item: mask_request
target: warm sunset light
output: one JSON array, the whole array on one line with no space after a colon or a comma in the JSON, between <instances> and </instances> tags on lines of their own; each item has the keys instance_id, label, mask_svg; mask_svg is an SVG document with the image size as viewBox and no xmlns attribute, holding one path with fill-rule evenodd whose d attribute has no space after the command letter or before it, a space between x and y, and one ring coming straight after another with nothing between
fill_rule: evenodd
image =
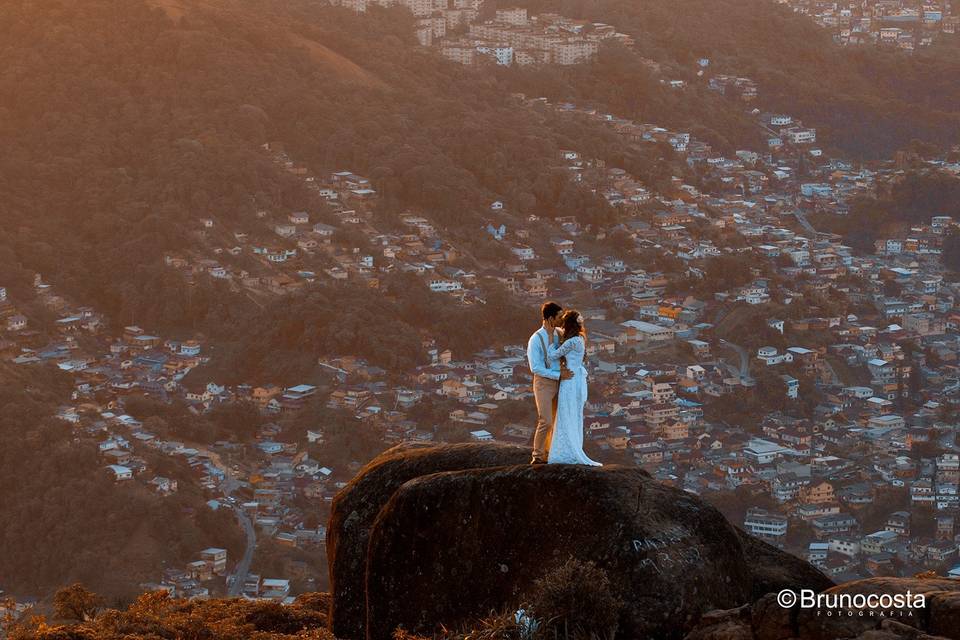
<instances>
[{"instance_id":1,"label":"warm sunset light","mask_svg":"<svg viewBox=\"0 0 960 640\"><path fill-rule=\"evenodd\" d=\"M938 0L0 0L0 628L0 640L939 640L960 637L960 216L960 2Z\"/></svg>"}]
</instances>

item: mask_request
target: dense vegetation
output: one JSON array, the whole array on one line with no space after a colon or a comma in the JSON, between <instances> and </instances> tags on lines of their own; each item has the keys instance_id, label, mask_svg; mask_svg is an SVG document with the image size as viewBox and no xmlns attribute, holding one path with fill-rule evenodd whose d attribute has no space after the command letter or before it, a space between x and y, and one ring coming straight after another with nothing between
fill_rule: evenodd
<instances>
[{"instance_id":1,"label":"dense vegetation","mask_svg":"<svg viewBox=\"0 0 960 640\"><path fill-rule=\"evenodd\" d=\"M759 83L761 108L792 114L818 129L821 142L856 157L868 158L890 154L917 139L950 146L960 135L960 38L942 37L935 46L912 55L895 50L875 48L844 48L833 45L830 33L807 18L793 14L788 7L764 0L497 0L500 6L524 5L535 11L559 11L569 16L605 22L634 37L638 54L661 63L667 79L695 80L697 59L710 58L709 71L749 77ZM655 119L667 124L684 117L691 128L697 125L708 130L707 139L742 143L749 138L730 111L716 112L717 104L701 92L687 102L655 92L648 74L636 71L636 61L619 55L617 65L598 65L589 72L593 79L584 84L582 72L572 70L573 86L564 89L591 97L626 116Z\"/></svg>"},{"instance_id":2,"label":"dense vegetation","mask_svg":"<svg viewBox=\"0 0 960 640\"><path fill-rule=\"evenodd\" d=\"M0 237L0 265L12 297L28 299L33 272L40 272L66 293L107 313L115 326L137 322L158 332L206 333L225 347L240 374L259 367L302 375L307 352L296 342L306 334L312 348L357 353L389 368L419 360L418 331L454 336L450 346L463 353L481 347L477 332L449 330L515 316L506 298L490 287L487 314L436 314L423 302L422 287L347 297L323 287L281 308L261 308L223 284L201 277L190 288L161 263L164 254L208 255L195 231L199 217L213 217L226 229L248 231L256 225L254 210L324 209L296 178L278 169L259 146L275 140L318 174L345 168L370 176L382 197L376 212L377 225L395 229L397 214L411 208L428 214L463 249L462 266L469 269L504 259L503 248L475 230L491 215L485 204L502 198L519 214L576 215L585 223L614 222L616 214L596 196L570 186L555 169L560 148L572 148L627 169L654 186L689 171L661 147L632 148L600 126L518 106L511 92L598 103L622 115L689 130L724 150L759 144L757 129L739 101L712 93L693 75L696 58L710 57L711 68L758 79L764 106L785 109L820 127L825 139L860 156L889 151L918 137L937 142L956 138L956 79L960 59L948 43L913 57L888 52L839 50L811 23L763 0L628 1L529 0L530 8L602 20L636 37L636 51L604 46L598 64L570 69L465 69L415 45L411 16L402 9L372 10L364 17L307 0L248 3L157 3L99 0L84 3L5 0L0 39L7 64L0 72L0 133L7 144L0 165L0 221L9 232ZM354 320L373 323L362 335L332 336ZM686 91L670 91L659 80L674 77L690 80ZM661 78L644 64L643 57L662 63ZM324 309L333 295L339 302L335 319ZM311 319L311 329L302 329L291 310ZM342 239L362 247L362 237Z\"/></svg>"},{"instance_id":3,"label":"dense vegetation","mask_svg":"<svg viewBox=\"0 0 960 640\"><path fill-rule=\"evenodd\" d=\"M957 139L960 59L951 40L911 57L894 52L837 49L824 31L766 0L527 0L527 7L608 22L636 37L636 51L604 46L597 64L569 69L465 69L413 44L412 17L401 9L371 11L364 17L307 0L208 3L190 2L0 0L4 19L0 25L0 135L5 143L0 162L0 271L14 301L29 306L36 271L72 297L106 312L114 326L135 323L173 334L205 333L213 339L214 368L197 373L220 382L298 382L315 367L317 355L355 354L393 372L424 362L423 338L440 335L461 357L497 341L518 342L530 321L491 280L483 282L487 303L464 309L441 304L412 276L390 276L376 293L323 284L262 308L223 284L200 278L190 287L161 261L167 252L201 258L208 248L194 231L199 217L214 217L224 228L251 231L256 210L324 209L297 179L279 169L259 147L275 140L318 174L346 168L370 176L382 197L375 212L377 225L396 229L397 214L411 208L430 216L466 252L461 265L468 270L503 259L503 249L476 231L490 214L485 204L503 198L517 214L574 215L586 224L615 222L617 215L596 196L571 187L555 169L558 149L569 148L623 167L655 187L688 170L661 147L639 152L597 125L518 106L511 92L598 104L625 116L691 131L724 151L762 143L742 103L707 91L694 74L696 58L711 58L710 69L749 76L759 82L762 106L795 114L820 128L822 139L858 157L887 153L920 138L935 143ZM3 588L37 592L78 579L115 598L136 580L156 577L162 548L184 559L207 543L230 544L207 533L232 529L222 519L196 507L198 496L187 493L161 500L135 484L116 486L101 470L92 443L74 443L69 428L50 417L68 389L54 373L4 370L0 398L0 574ZM859 202L836 230L881 229L886 221L915 222L935 213L956 213L957 181L934 174L909 176L873 200ZM233 414L188 421L179 409L143 408L154 428L211 440L230 428L251 435L259 422ZM751 273L735 260L715 260L708 266L706 278L745 282ZM663 78L687 79L688 89L674 92L660 83ZM641 58L661 62L659 78ZM362 246L363 238L338 238Z\"/></svg>"},{"instance_id":4,"label":"dense vegetation","mask_svg":"<svg viewBox=\"0 0 960 640\"><path fill-rule=\"evenodd\" d=\"M181 492L164 499L138 483L116 484L98 458L93 440L77 440L68 425L51 417L68 386L61 373L43 368L12 369L4 365L0 369L0 497L0 588L16 593L43 596L71 581L81 581L113 600L138 594L140 582L159 579L165 561L190 561L201 549L214 545L242 549L242 540L228 512L212 513L186 481Z\"/></svg>"},{"instance_id":5,"label":"dense vegetation","mask_svg":"<svg viewBox=\"0 0 960 640\"><path fill-rule=\"evenodd\" d=\"M329 593L305 593L291 605L241 599L188 600L171 598L164 592L146 593L126 608L107 608L103 598L78 583L58 591L54 599L53 621L40 616L31 616L12 627L8 636L12 640L128 640L166 638L192 638L212 640L335 640L328 628ZM593 563L571 558L554 562L524 596L527 610L542 622L532 627L517 618L514 612L491 612L490 616L458 629L440 629L431 637L441 640L499 640L522 637L531 640L546 640L562 636L570 639L613 637L623 603L614 593L608 573ZM398 640L426 640L425 636L413 635L398 627L392 637Z\"/></svg>"},{"instance_id":6,"label":"dense vegetation","mask_svg":"<svg viewBox=\"0 0 960 640\"><path fill-rule=\"evenodd\" d=\"M224 340L210 374L231 384L250 379L294 383L314 369L319 354L350 354L368 358L372 364L385 369L388 376L402 374L414 366L427 363L422 343L429 338L442 337L444 347L453 347L458 357L468 356L492 344L515 343L524 339L531 323L536 323L536 311L523 310L503 292L490 285L492 291L485 304L468 307L438 303L436 294L431 293L421 279L409 274L398 274L386 279L383 295L371 296L368 292L345 286L320 287L304 295L293 296L274 308L242 323Z\"/></svg>"},{"instance_id":7,"label":"dense vegetation","mask_svg":"<svg viewBox=\"0 0 960 640\"><path fill-rule=\"evenodd\" d=\"M202 258L207 250L194 232L200 217L212 217L226 228L247 231L255 224L254 210L324 209L299 181L274 165L259 145L276 140L319 175L346 167L371 177L382 198L376 212L378 226L395 229L397 213L413 207L433 217L463 249L465 268L503 256L503 249L476 231L489 214L486 205L497 197L515 205L520 213L579 216L585 223L612 221L613 211L592 194L571 189L555 170L558 149L571 147L665 181L671 172L654 151L648 158L597 126L559 121L518 106L492 72L465 75L460 67L414 45L410 16L399 9L362 16L308 2L209 5L188 3L184 13L119 0L37 3L6 0L0 34L6 56L18 62L0 71L0 127L8 149L0 163L0 221L12 232L0 238L0 262L14 297L26 298L33 273L38 271L72 297L106 312L116 327L136 322L153 330L185 334L201 331L219 340L263 331L290 308L261 310L246 297L201 276L191 288L161 263L166 253ZM389 333L377 329L356 340L332 337L352 318L399 317L421 330L466 323L466 316L439 317L425 305L420 288L338 299L337 315L330 314L329 297L340 293L322 288L291 305L321 318L316 346L337 345L391 366L415 360L416 331L400 325L401 337L387 348L369 336ZM273 347L281 353L300 336L294 332L269 331L277 339L249 341L264 348L237 357L259 365ZM465 351L482 345L468 339L452 346ZM491 305L491 318L511 310ZM363 247L363 238L349 237L347 243ZM506 300L491 289L492 302Z\"/></svg>"},{"instance_id":8,"label":"dense vegetation","mask_svg":"<svg viewBox=\"0 0 960 640\"><path fill-rule=\"evenodd\" d=\"M13 640L49 640L71 638L78 640L114 640L140 638L207 638L211 640L278 640L284 638L296 638L318 640L334 640L326 627L326 611L330 603L323 594L310 594L300 597L293 606L283 606L277 603L247 601L242 599L195 601L172 599L164 592L144 594L125 610L92 608L91 604L97 600L96 595L80 587L72 587L69 593L57 594L66 606L57 606L56 613L59 624L52 624L40 619L31 619L15 627L8 636ZM82 615L74 615L73 610L79 610Z\"/></svg>"},{"instance_id":9,"label":"dense vegetation","mask_svg":"<svg viewBox=\"0 0 960 640\"><path fill-rule=\"evenodd\" d=\"M860 250L873 251L874 241L887 237L902 237L902 231L912 225L929 224L932 216L946 215L960 217L960 179L942 172L926 170L922 171L910 171L895 180L878 186L876 196L861 197L852 201L849 216L822 214L814 217L814 223L818 228L843 235L846 243ZM953 255L953 239L944 246L949 255ZM953 268L960 265L950 263L953 258L947 258L947 264Z\"/></svg>"}]
</instances>

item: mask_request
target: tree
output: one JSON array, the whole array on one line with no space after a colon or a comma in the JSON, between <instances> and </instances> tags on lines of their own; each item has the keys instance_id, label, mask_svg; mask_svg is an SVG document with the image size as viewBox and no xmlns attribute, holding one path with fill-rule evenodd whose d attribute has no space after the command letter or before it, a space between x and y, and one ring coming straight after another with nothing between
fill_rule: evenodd
<instances>
[{"instance_id":1,"label":"tree","mask_svg":"<svg viewBox=\"0 0 960 640\"><path fill-rule=\"evenodd\" d=\"M170 431L168 423L161 417L154 415L147 418L143 423L143 427L145 431L152 433L159 437L166 437L169 435Z\"/></svg>"},{"instance_id":2,"label":"tree","mask_svg":"<svg viewBox=\"0 0 960 640\"><path fill-rule=\"evenodd\" d=\"M331 415L323 427L324 443L315 458L336 469L340 469L346 462L366 463L386 448L381 429L356 419L343 412L337 412Z\"/></svg>"},{"instance_id":3,"label":"tree","mask_svg":"<svg viewBox=\"0 0 960 640\"><path fill-rule=\"evenodd\" d=\"M942 422L953 425L957 418L957 411L955 406L950 403L945 401L937 409L937 419ZM957 434L957 439L960 440L960 434Z\"/></svg>"},{"instance_id":4,"label":"tree","mask_svg":"<svg viewBox=\"0 0 960 640\"><path fill-rule=\"evenodd\" d=\"M606 241L607 245L616 256L625 259L632 258L634 253L635 245L634 240L629 233L621 229L617 229L610 234Z\"/></svg>"},{"instance_id":5,"label":"tree","mask_svg":"<svg viewBox=\"0 0 960 640\"><path fill-rule=\"evenodd\" d=\"M922 442L914 442L911 447L910 452L910 456L917 460L924 458L932 458L937 456L942 452L942 448L936 438L936 432L931 429L928 434L928 441Z\"/></svg>"},{"instance_id":6,"label":"tree","mask_svg":"<svg viewBox=\"0 0 960 640\"><path fill-rule=\"evenodd\" d=\"M105 605L104 598L88 590L80 582L56 591L54 598L54 610L57 617L64 619L82 621L92 620Z\"/></svg>"},{"instance_id":7,"label":"tree","mask_svg":"<svg viewBox=\"0 0 960 640\"><path fill-rule=\"evenodd\" d=\"M887 297L895 298L900 296L902 293L902 287L895 281L891 279L883 280L883 294Z\"/></svg>"},{"instance_id":8,"label":"tree","mask_svg":"<svg viewBox=\"0 0 960 640\"><path fill-rule=\"evenodd\" d=\"M785 543L791 547L796 548L803 548L810 540L814 539L814 531L811 525L806 521L799 519L790 519L788 527L788 532L786 536Z\"/></svg>"},{"instance_id":9,"label":"tree","mask_svg":"<svg viewBox=\"0 0 960 640\"><path fill-rule=\"evenodd\" d=\"M250 401L242 401L217 406L210 414L210 420L218 426L218 437L236 439L242 441L248 440L255 435L263 420L256 405Z\"/></svg>"},{"instance_id":10,"label":"tree","mask_svg":"<svg viewBox=\"0 0 960 640\"><path fill-rule=\"evenodd\" d=\"M751 270L757 263L746 255L722 255L709 258L706 263L706 276L704 280L704 286L709 287L710 291L724 290L745 285L752 281L753 277Z\"/></svg>"},{"instance_id":11,"label":"tree","mask_svg":"<svg viewBox=\"0 0 960 640\"><path fill-rule=\"evenodd\" d=\"M758 401L769 411L776 411L785 409L788 403L787 386L780 373L766 370L756 378L756 385L754 391Z\"/></svg>"},{"instance_id":12,"label":"tree","mask_svg":"<svg viewBox=\"0 0 960 640\"><path fill-rule=\"evenodd\" d=\"M953 271L960 271L960 233L953 231L943 240L942 255L942 259L945 267Z\"/></svg>"}]
</instances>

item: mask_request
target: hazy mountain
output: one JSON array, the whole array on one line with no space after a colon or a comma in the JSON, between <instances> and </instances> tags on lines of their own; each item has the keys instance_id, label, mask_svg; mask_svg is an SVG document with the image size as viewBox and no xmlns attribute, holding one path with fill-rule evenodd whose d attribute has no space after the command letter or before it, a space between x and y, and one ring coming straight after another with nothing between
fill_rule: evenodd
<instances>
[{"instance_id":1,"label":"hazy mountain","mask_svg":"<svg viewBox=\"0 0 960 640\"><path fill-rule=\"evenodd\" d=\"M603 204L551 180L549 168L559 148L572 148L629 169L653 185L688 171L660 151L642 154L598 127L516 107L511 91L596 104L624 116L689 129L721 150L759 145L761 138L740 104L699 86L680 94L659 83L665 78L692 78L697 57L710 57L712 69L753 77L760 86L760 107L786 110L821 128L821 140L859 155L891 150L919 136L937 142L958 130L954 97L959 64L948 47L912 57L838 49L808 21L768 2L536 2L529 5L607 21L636 38L636 51L605 47L597 63L588 67L540 70L466 69L416 45L410 16L403 9L372 11L362 16L307 0L256 3L188 0L149 3L120 1L34 3L5 0L0 36L8 64L0 74L0 131L7 149L0 163L0 220L10 232L0 238L0 264L11 273L10 291L28 296L31 273L38 272L122 323L137 322L186 331L211 329L256 319L259 308L204 279L186 291L160 262L172 251L210 258L210 246L229 246L229 233L199 238L200 218L213 218L226 231L253 231L256 210L325 209L316 196L267 157L260 145L278 141L292 158L319 174L345 168L370 176L383 199L379 209L386 220L411 206L428 214L480 256L500 249L472 233L485 203L499 197L540 215L574 214L587 222L613 219ZM250 258L217 256L219 261L257 271ZM641 59L663 65L657 77Z\"/></svg>"}]
</instances>

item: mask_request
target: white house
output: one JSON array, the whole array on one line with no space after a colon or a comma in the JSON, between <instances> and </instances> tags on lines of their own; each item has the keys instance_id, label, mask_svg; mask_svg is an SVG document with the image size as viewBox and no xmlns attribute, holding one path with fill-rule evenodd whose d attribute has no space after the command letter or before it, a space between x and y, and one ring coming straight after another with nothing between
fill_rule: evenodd
<instances>
[{"instance_id":1,"label":"white house","mask_svg":"<svg viewBox=\"0 0 960 640\"><path fill-rule=\"evenodd\" d=\"M798 398L799 394L799 381L791 376L785 374L780 376L786 386L786 393L787 397L794 400Z\"/></svg>"},{"instance_id":2,"label":"white house","mask_svg":"<svg viewBox=\"0 0 960 640\"><path fill-rule=\"evenodd\" d=\"M655 342L664 341L668 341L674 338L675 333L673 329L659 325L647 322L635 320L624 321L620 326L624 327L635 336L635 341L651 341Z\"/></svg>"},{"instance_id":3,"label":"white house","mask_svg":"<svg viewBox=\"0 0 960 640\"><path fill-rule=\"evenodd\" d=\"M519 259L523 261L533 260L537 257L533 248L525 245L516 245L511 248L512 253Z\"/></svg>"},{"instance_id":4,"label":"white house","mask_svg":"<svg viewBox=\"0 0 960 640\"><path fill-rule=\"evenodd\" d=\"M261 583L261 598L277 601L282 601L290 594L290 581L285 579L278 579L264 578Z\"/></svg>"},{"instance_id":5,"label":"white house","mask_svg":"<svg viewBox=\"0 0 960 640\"><path fill-rule=\"evenodd\" d=\"M327 238L332 236L336 229L336 228L330 225L322 223L317 223L313 225L312 232L322 237Z\"/></svg>"},{"instance_id":6,"label":"white house","mask_svg":"<svg viewBox=\"0 0 960 640\"><path fill-rule=\"evenodd\" d=\"M462 291L463 287L461 282L454 280L432 280L429 284L429 288L434 292L451 292Z\"/></svg>"},{"instance_id":7,"label":"white house","mask_svg":"<svg viewBox=\"0 0 960 640\"><path fill-rule=\"evenodd\" d=\"M572 240L561 238L555 238L551 240L552 246L557 253L561 255L568 255L574 252L574 244Z\"/></svg>"},{"instance_id":8,"label":"white house","mask_svg":"<svg viewBox=\"0 0 960 640\"><path fill-rule=\"evenodd\" d=\"M777 541L781 540L786 536L788 528L788 520L786 516L757 508L751 508L748 511L744 521L744 528L753 535L762 539Z\"/></svg>"},{"instance_id":9,"label":"white house","mask_svg":"<svg viewBox=\"0 0 960 640\"><path fill-rule=\"evenodd\" d=\"M770 464L779 457L789 452L790 450L776 443L763 439L755 438L750 440L747 446L743 451L743 455L748 461L758 465Z\"/></svg>"},{"instance_id":10,"label":"white house","mask_svg":"<svg viewBox=\"0 0 960 640\"><path fill-rule=\"evenodd\" d=\"M22 330L26 328L28 322L26 317L18 314L10 317L7 321L7 331L18 331Z\"/></svg>"},{"instance_id":11,"label":"white house","mask_svg":"<svg viewBox=\"0 0 960 640\"><path fill-rule=\"evenodd\" d=\"M784 363L792 363L794 359L792 352L779 353L775 347L769 346L765 346L758 349L757 358L765 362L766 366L772 366Z\"/></svg>"},{"instance_id":12,"label":"white house","mask_svg":"<svg viewBox=\"0 0 960 640\"><path fill-rule=\"evenodd\" d=\"M116 481L118 482L132 479L133 474L130 468L120 465L108 465L106 468L112 472Z\"/></svg>"},{"instance_id":13,"label":"white house","mask_svg":"<svg viewBox=\"0 0 960 640\"><path fill-rule=\"evenodd\" d=\"M819 565L827 559L829 550L829 543L823 542L812 542L808 544L807 560L812 564Z\"/></svg>"},{"instance_id":14,"label":"white house","mask_svg":"<svg viewBox=\"0 0 960 640\"><path fill-rule=\"evenodd\" d=\"M786 134L791 143L796 144L810 144L816 142L816 130L808 128L797 128L786 131Z\"/></svg>"},{"instance_id":15,"label":"white house","mask_svg":"<svg viewBox=\"0 0 960 640\"><path fill-rule=\"evenodd\" d=\"M577 272L584 281L594 283L602 282L604 277L604 271L601 266L592 264L582 264L577 267Z\"/></svg>"}]
</instances>

